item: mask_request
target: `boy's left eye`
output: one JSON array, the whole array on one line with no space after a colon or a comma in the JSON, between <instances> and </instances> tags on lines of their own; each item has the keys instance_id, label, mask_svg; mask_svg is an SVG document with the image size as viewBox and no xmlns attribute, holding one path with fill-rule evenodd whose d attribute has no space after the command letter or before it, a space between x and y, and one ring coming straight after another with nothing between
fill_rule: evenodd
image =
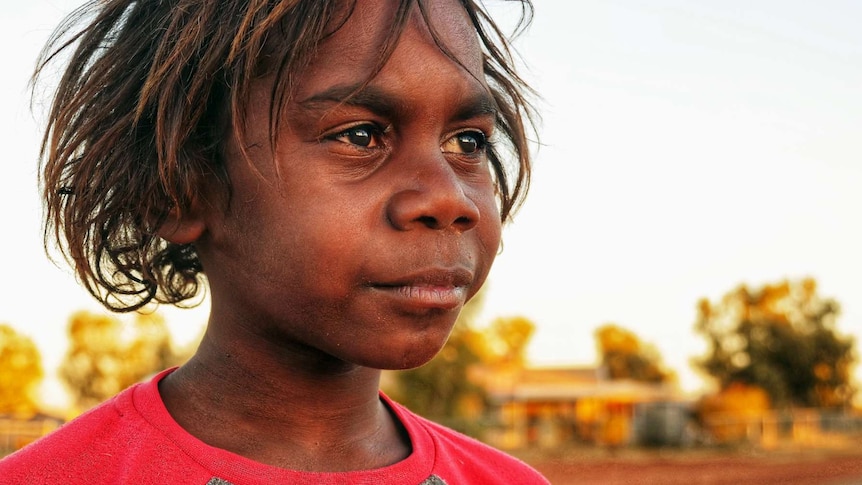
<instances>
[{"instance_id":1,"label":"boy's left eye","mask_svg":"<svg viewBox=\"0 0 862 485\"><path fill-rule=\"evenodd\" d=\"M486 136L481 132L472 130L459 133L446 140L440 148L444 153L467 154L467 155L480 153L484 150L487 144Z\"/></svg>"}]
</instances>

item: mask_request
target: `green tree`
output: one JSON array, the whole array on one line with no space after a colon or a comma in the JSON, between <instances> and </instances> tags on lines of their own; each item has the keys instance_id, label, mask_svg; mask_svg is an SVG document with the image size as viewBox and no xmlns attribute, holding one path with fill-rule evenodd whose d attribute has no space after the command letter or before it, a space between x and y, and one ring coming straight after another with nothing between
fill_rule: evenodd
<instances>
[{"instance_id":1,"label":"green tree","mask_svg":"<svg viewBox=\"0 0 862 485\"><path fill-rule=\"evenodd\" d=\"M835 300L818 296L816 283L812 278L794 282L786 281L752 290L743 285L725 295L720 302L712 303L705 299L699 302L696 331L705 337L710 346L706 355L694 362L716 380L723 389L736 382L762 387L775 406L810 406L837 407L849 405L855 391L850 383L851 369L854 359L854 343L851 338L840 335L834 327L840 308Z\"/></svg>"},{"instance_id":2,"label":"green tree","mask_svg":"<svg viewBox=\"0 0 862 485\"><path fill-rule=\"evenodd\" d=\"M37 388L43 377L43 370L41 362L41 356L34 342L29 338L18 333L11 327L5 324L0 324L0 414L33 415L38 409L37 400L35 394Z\"/></svg>"},{"instance_id":3,"label":"green tree","mask_svg":"<svg viewBox=\"0 0 862 485\"><path fill-rule=\"evenodd\" d=\"M662 367L660 353L652 346L644 343L631 331L614 324L605 324L594 331L602 367L607 371L609 379L628 379L646 382L666 382L673 375Z\"/></svg>"},{"instance_id":4,"label":"green tree","mask_svg":"<svg viewBox=\"0 0 862 485\"><path fill-rule=\"evenodd\" d=\"M179 363L183 359L173 349L170 335L162 317L156 314L137 314L129 326L114 317L86 312L77 312L70 319L68 328L70 341L69 349L59 371L60 377L65 381L75 403L80 410L85 410L103 401L131 385L158 371Z\"/></svg>"}]
</instances>

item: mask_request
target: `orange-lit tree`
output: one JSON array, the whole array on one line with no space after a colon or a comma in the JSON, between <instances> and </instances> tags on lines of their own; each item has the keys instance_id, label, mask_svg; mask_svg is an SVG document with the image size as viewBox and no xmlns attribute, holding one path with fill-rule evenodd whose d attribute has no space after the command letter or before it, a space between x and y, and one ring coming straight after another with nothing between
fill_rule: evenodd
<instances>
[{"instance_id":1,"label":"orange-lit tree","mask_svg":"<svg viewBox=\"0 0 862 485\"><path fill-rule=\"evenodd\" d=\"M672 373L664 369L659 352L653 346L645 344L631 331L614 324L605 324L594 331L602 368L610 379L629 379L637 381L658 383L667 381L672 377Z\"/></svg>"},{"instance_id":2,"label":"orange-lit tree","mask_svg":"<svg viewBox=\"0 0 862 485\"><path fill-rule=\"evenodd\" d=\"M36 390L43 377L43 372L40 353L31 339L18 333L11 327L5 324L0 324L0 414L32 415L38 411L37 399L35 395Z\"/></svg>"},{"instance_id":3,"label":"orange-lit tree","mask_svg":"<svg viewBox=\"0 0 862 485\"><path fill-rule=\"evenodd\" d=\"M854 351L854 340L838 333L835 326L840 307L834 299L818 296L816 283L812 278L794 282L785 281L755 289L741 286L725 295L719 302L712 303L705 299L699 302L696 331L706 338L710 346L707 354L695 363L725 388L736 382L760 387L767 392L775 406L806 406L839 407L849 404L855 392L850 382Z\"/></svg>"},{"instance_id":4,"label":"orange-lit tree","mask_svg":"<svg viewBox=\"0 0 862 485\"><path fill-rule=\"evenodd\" d=\"M742 382L734 382L715 393L706 395L700 399L695 408L696 416L701 425L717 443L728 444L746 442L762 432L762 418L772 406L767 392L758 386L746 384Z\"/></svg>"},{"instance_id":5,"label":"orange-lit tree","mask_svg":"<svg viewBox=\"0 0 862 485\"><path fill-rule=\"evenodd\" d=\"M183 358L174 352L170 335L162 317L155 314L137 314L132 325L126 325L115 317L85 312L74 313L70 319L68 328L70 341L69 349L59 371L61 378L65 381L75 403L80 410L85 410L103 401L129 386L160 370L179 363Z\"/></svg>"},{"instance_id":6,"label":"orange-lit tree","mask_svg":"<svg viewBox=\"0 0 862 485\"><path fill-rule=\"evenodd\" d=\"M483 364L493 367L506 367L518 369L523 367L526 363L526 355L527 347L535 330L535 324L527 318L522 316L497 317L486 329L473 335L472 347L476 350Z\"/></svg>"}]
</instances>

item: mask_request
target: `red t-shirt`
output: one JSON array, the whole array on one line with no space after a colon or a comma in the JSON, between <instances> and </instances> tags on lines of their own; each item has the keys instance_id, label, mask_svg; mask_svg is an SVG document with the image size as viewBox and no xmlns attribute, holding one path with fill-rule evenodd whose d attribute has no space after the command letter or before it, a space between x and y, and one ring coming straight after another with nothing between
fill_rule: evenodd
<instances>
[{"instance_id":1,"label":"red t-shirt","mask_svg":"<svg viewBox=\"0 0 862 485\"><path fill-rule=\"evenodd\" d=\"M381 398L392 409L407 431L414 449L408 458L390 466L371 470L326 473L294 471L262 464L227 451L207 445L182 429L168 413L158 391L158 382L171 371L167 369L146 383L135 385L34 443L0 461L0 484L187 484L208 485L305 484L403 484L407 485L472 484L549 484L547 480L523 462L470 438L417 416L381 394Z\"/></svg>"}]
</instances>

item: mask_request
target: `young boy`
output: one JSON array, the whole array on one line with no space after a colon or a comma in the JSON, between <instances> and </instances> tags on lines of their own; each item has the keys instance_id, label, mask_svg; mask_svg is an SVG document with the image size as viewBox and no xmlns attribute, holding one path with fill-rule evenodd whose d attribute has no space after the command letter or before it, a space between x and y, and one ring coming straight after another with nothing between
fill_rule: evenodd
<instances>
[{"instance_id":1,"label":"young boy","mask_svg":"<svg viewBox=\"0 0 862 485\"><path fill-rule=\"evenodd\" d=\"M0 463L1 483L375 484L548 483L536 471L517 460L413 414L378 392L380 369L405 369L425 364L443 346L462 306L482 286L499 246L501 225L525 193L530 168L524 125L530 112L504 42L493 23L472 0L97 0L59 30L39 69L76 43L53 103L43 148L48 233L56 236L86 287L109 308L128 312L156 302L177 304L197 296L205 273L212 306L208 327L197 352L188 363L131 388ZM512 155L514 167L504 166L499 151ZM72 31L72 21L88 21L81 33Z\"/></svg>"}]
</instances>

